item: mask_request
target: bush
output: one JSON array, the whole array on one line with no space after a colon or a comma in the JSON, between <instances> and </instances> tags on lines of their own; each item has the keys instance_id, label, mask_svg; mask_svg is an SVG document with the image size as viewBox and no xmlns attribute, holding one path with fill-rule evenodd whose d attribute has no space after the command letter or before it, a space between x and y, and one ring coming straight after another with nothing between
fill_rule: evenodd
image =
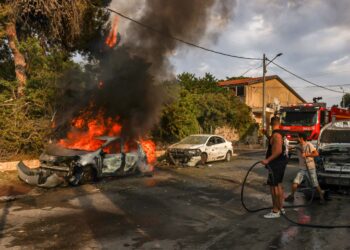
<instances>
[{"instance_id":1,"label":"bush","mask_svg":"<svg viewBox=\"0 0 350 250\"><path fill-rule=\"evenodd\" d=\"M200 132L205 133L209 133L218 127L227 126L237 129L241 136L247 136L250 132L254 122L251 115L251 111L249 107L240 101L241 100L222 88L217 86L217 79L208 73L203 78L197 78L194 74L184 73L179 75L177 83L166 87L173 89L172 90L174 100L171 104L166 105L163 111L159 126L154 133L158 139L169 142L173 142L191 134Z\"/></svg>"},{"instance_id":2,"label":"bush","mask_svg":"<svg viewBox=\"0 0 350 250\"><path fill-rule=\"evenodd\" d=\"M67 56L55 48L51 48L50 53L44 51L36 38L31 38L20 44L20 48L26 58L28 67L26 72L28 78L25 92L25 96L19 99L15 99L14 94L17 86L14 76L0 74L0 87L1 91L0 96L0 146L0 160L12 159L15 154L22 154L36 156L41 152L45 143L50 139L51 128L51 121L55 113L56 99L58 90L56 84L57 80L61 77L64 71L70 68L77 67Z\"/></svg>"}]
</instances>

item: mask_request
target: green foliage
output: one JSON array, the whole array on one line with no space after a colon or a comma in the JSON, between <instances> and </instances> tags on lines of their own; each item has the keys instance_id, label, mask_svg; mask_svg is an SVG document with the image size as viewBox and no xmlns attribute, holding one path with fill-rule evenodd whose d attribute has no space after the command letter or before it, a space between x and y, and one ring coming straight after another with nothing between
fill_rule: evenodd
<instances>
[{"instance_id":1,"label":"green foliage","mask_svg":"<svg viewBox=\"0 0 350 250\"><path fill-rule=\"evenodd\" d=\"M237 129L239 133L242 137L248 135L254 123L251 115L250 108L226 90L217 86L217 78L208 73L203 77L196 77L194 74L186 73L179 75L177 85L170 87L172 91L175 101L164 108L159 126L155 134L159 139L172 142L194 133L208 133L214 131L216 127L228 126Z\"/></svg>"},{"instance_id":2,"label":"green foliage","mask_svg":"<svg viewBox=\"0 0 350 250\"><path fill-rule=\"evenodd\" d=\"M80 53L92 63L99 59L101 42L110 28L108 11L100 7L108 6L112 0L73 1L17 0L12 1L6 0L0 0L0 146L0 160L8 159L19 153L24 154L37 155L49 138L51 121L62 104L59 98L63 93L62 88L58 88L57 83L65 73L75 76L65 83L69 86L74 85L77 90L91 74L83 74L81 67L72 61L73 54ZM16 100L17 86L13 56L8 44L5 28L8 23L15 23L17 29L18 47L24 56L27 65L25 69L27 80L25 88L25 96ZM72 82L74 77L78 82Z\"/></svg>"},{"instance_id":3,"label":"green foliage","mask_svg":"<svg viewBox=\"0 0 350 250\"><path fill-rule=\"evenodd\" d=\"M347 93L343 95L342 100L340 104L341 107L350 107L350 94L348 93Z\"/></svg>"},{"instance_id":4,"label":"green foliage","mask_svg":"<svg viewBox=\"0 0 350 250\"><path fill-rule=\"evenodd\" d=\"M225 90L217 85L218 79L215 78L212 74L208 73L206 73L204 77L200 77L200 78L197 77L193 74L185 72L177 76L180 85L189 91L193 93L221 93L225 92Z\"/></svg>"},{"instance_id":5,"label":"green foliage","mask_svg":"<svg viewBox=\"0 0 350 250\"><path fill-rule=\"evenodd\" d=\"M163 111L162 117L160 123L160 127L157 135L161 138L166 138L170 141L175 141L180 139L190 134L198 133L199 129L199 125L196 118L197 108L195 101L191 93L184 89L181 89L177 100L170 104L165 107Z\"/></svg>"},{"instance_id":6,"label":"green foliage","mask_svg":"<svg viewBox=\"0 0 350 250\"><path fill-rule=\"evenodd\" d=\"M36 155L40 153L44 145L49 139L51 120L55 112L56 100L58 90L56 83L66 70L79 67L69 59L67 55L57 48L51 48L49 53L42 48L38 39L34 38L30 38L20 44L20 49L26 58L28 67L27 70L28 79L25 96L19 99L15 99L13 94L16 88L16 83L13 75L6 79L0 69L0 86L1 90L0 97L0 143L1 147L0 154L0 159L8 159L12 156L19 153L23 154Z\"/></svg>"}]
</instances>

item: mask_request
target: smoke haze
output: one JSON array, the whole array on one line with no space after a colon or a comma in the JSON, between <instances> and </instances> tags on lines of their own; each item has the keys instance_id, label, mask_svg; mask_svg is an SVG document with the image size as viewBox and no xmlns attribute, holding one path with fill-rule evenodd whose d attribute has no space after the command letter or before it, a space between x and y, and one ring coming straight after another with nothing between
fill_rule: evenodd
<instances>
[{"instance_id":1,"label":"smoke haze","mask_svg":"<svg viewBox=\"0 0 350 250\"><path fill-rule=\"evenodd\" d=\"M122 134L126 137L137 137L145 135L157 122L165 96L161 85L156 83L161 79L171 78L173 70L168 58L181 44L176 41L132 23L130 23L121 35L123 43L112 50L106 46L99 46L99 61L85 71L85 75L77 75L71 72L65 76L62 85L63 96L59 114L56 119L57 129L65 132L73 118L89 110L89 116L85 117L87 120L102 111L106 117L118 118L118 122L122 125ZM207 23L212 20L210 10L215 9L215 14L223 22L230 17L235 1L195 0L176 0L171 1L153 0L144 1L142 11L138 10L138 21L142 22L167 35L171 35L193 43L199 42L203 36L207 34ZM122 2L124 8L136 10L136 6ZM114 1L113 7L118 11L118 1ZM215 40L215 32L209 32L212 36ZM101 45L101 40L95 42ZM103 82L102 87L97 83ZM121 18L121 22L127 22ZM83 85L78 83L83 81Z\"/></svg>"}]
</instances>

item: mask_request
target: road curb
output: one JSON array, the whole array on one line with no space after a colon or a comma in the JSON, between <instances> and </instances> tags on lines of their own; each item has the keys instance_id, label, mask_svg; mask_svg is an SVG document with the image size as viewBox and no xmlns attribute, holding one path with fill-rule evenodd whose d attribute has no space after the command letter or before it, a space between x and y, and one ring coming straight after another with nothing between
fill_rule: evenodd
<instances>
[{"instance_id":1,"label":"road curb","mask_svg":"<svg viewBox=\"0 0 350 250\"><path fill-rule=\"evenodd\" d=\"M13 171L15 171L18 163L20 162L18 161L12 161L8 162L0 162L0 172ZM34 159L30 160L24 160L23 162L30 168L34 168L39 167L40 163L38 159Z\"/></svg>"}]
</instances>

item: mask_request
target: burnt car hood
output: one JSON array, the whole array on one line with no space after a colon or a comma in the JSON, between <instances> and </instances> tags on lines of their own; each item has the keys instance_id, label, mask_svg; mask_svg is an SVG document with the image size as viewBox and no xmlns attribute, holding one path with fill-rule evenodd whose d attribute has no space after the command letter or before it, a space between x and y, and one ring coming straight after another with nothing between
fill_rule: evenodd
<instances>
[{"instance_id":1,"label":"burnt car hood","mask_svg":"<svg viewBox=\"0 0 350 250\"><path fill-rule=\"evenodd\" d=\"M61 185L64 181L64 179L55 174L48 174L47 172L40 169L32 169L28 168L21 160L17 166L17 170L19 178L23 181L31 185L42 187L50 188L55 187Z\"/></svg>"},{"instance_id":2,"label":"burnt car hood","mask_svg":"<svg viewBox=\"0 0 350 250\"><path fill-rule=\"evenodd\" d=\"M50 144L45 148L44 153L48 155L57 156L69 157L74 156L78 156L86 154L91 153L90 151L86 151L73 149L64 148L58 145L54 144Z\"/></svg>"}]
</instances>

